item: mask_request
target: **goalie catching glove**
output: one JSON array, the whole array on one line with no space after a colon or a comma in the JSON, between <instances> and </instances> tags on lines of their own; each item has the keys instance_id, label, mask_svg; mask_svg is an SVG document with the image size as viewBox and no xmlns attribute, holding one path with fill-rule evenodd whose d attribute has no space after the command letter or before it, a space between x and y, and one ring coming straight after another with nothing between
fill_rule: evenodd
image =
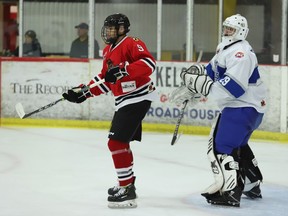
<instances>
[{"instance_id":1,"label":"goalie catching glove","mask_svg":"<svg viewBox=\"0 0 288 216\"><path fill-rule=\"evenodd\" d=\"M115 84L117 80L119 80L123 78L124 77L129 75L127 71L126 72L126 67L130 64L127 62L124 63L126 64L121 63L117 66L114 66L109 69L108 70L105 75L105 81L108 82Z\"/></svg>"},{"instance_id":2,"label":"goalie catching glove","mask_svg":"<svg viewBox=\"0 0 288 216\"><path fill-rule=\"evenodd\" d=\"M75 87L69 90L68 91L67 93L63 93L62 96L67 100L70 102L77 103L81 103L85 101L88 98L93 96L90 90L89 86L87 86L82 84L78 87Z\"/></svg>"},{"instance_id":3,"label":"goalie catching glove","mask_svg":"<svg viewBox=\"0 0 288 216\"><path fill-rule=\"evenodd\" d=\"M205 67L202 65L196 64L191 67L191 71L182 71L180 75L180 76L184 83L187 88L192 92L196 94L197 93L199 93L206 97L209 93L211 86L213 83L213 82L210 77L205 74Z\"/></svg>"},{"instance_id":4,"label":"goalie catching glove","mask_svg":"<svg viewBox=\"0 0 288 216\"><path fill-rule=\"evenodd\" d=\"M183 85L174 90L169 96L169 102L176 104L178 107L186 101L187 101L191 104L189 105L193 105L199 102L201 98L201 96L200 94L196 94L190 91L187 87Z\"/></svg>"},{"instance_id":5,"label":"goalie catching glove","mask_svg":"<svg viewBox=\"0 0 288 216\"><path fill-rule=\"evenodd\" d=\"M193 64L190 68L189 70L183 71L184 72L190 73L191 74L200 75L204 75L205 73L205 65L197 63L195 64Z\"/></svg>"}]
</instances>

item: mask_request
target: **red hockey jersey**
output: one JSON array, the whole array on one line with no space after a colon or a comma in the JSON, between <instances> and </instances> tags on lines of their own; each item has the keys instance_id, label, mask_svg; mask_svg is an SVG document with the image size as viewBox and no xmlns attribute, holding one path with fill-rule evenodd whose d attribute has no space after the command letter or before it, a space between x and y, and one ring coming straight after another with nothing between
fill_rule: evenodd
<instances>
[{"instance_id":1,"label":"red hockey jersey","mask_svg":"<svg viewBox=\"0 0 288 216\"><path fill-rule=\"evenodd\" d=\"M92 79L88 85L90 85L104 78L108 68L119 65L126 65L125 68L129 75L124 77L116 82L115 84L107 82L95 87L91 88L90 90L93 95L99 95L111 91L115 97L116 110L128 104L134 103L145 100L154 100L156 95L154 86L151 80L150 76L155 69L156 65L155 60L150 53L147 48L145 44L139 39L126 36L115 46L109 45L106 46L103 51L103 64L102 68L101 73L96 76Z\"/></svg>"}]
</instances>

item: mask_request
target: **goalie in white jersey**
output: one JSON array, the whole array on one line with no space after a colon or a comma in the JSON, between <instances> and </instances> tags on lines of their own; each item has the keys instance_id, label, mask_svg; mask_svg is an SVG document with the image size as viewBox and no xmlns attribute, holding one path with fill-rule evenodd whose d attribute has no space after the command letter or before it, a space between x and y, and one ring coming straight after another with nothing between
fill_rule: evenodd
<instances>
[{"instance_id":1,"label":"goalie in white jersey","mask_svg":"<svg viewBox=\"0 0 288 216\"><path fill-rule=\"evenodd\" d=\"M223 23L223 27L222 42L217 46L217 50L215 55L206 67L196 64L191 68L194 73L187 71L182 72L181 76L187 88L187 96L184 100L196 94L201 94L211 100L215 100L219 106L221 113L211 131L208 148L208 158L210 159L212 171L216 182L206 189L202 194L206 198L208 203L219 205L226 205L239 207L242 193L252 199L262 198L260 187L260 183L263 179L255 158L253 153L248 144L249 139L254 130L257 129L261 122L266 108L266 88L261 80L258 68L257 58L249 43L245 40L248 33L248 26L246 18L237 14L226 19Z\"/></svg>"}]
</instances>

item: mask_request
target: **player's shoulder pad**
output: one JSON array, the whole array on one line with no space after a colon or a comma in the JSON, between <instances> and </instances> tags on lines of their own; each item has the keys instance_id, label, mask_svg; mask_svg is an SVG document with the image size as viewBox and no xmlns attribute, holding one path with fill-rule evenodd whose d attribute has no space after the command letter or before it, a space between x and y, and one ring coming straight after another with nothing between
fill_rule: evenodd
<instances>
[{"instance_id":1,"label":"player's shoulder pad","mask_svg":"<svg viewBox=\"0 0 288 216\"><path fill-rule=\"evenodd\" d=\"M131 39L136 42L138 42L142 40L137 37L128 37Z\"/></svg>"}]
</instances>

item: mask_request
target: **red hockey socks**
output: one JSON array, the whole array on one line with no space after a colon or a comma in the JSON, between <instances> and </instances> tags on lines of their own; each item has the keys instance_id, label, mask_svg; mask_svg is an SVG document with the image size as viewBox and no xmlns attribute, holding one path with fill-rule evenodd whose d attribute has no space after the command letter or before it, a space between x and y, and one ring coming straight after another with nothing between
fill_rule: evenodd
<instances>
[{"instance_id":1,"label":"red hockey socks","mask_svg":"<svg viewBox=\"0 0 288 216\"><path fill-rule=\"evenodd\" d=\"M129 143L127 143L115 140L109 139L108 144L109 150L111 151L115 169L116 169L117 177L118 175L119 186L126 186L133 182L133 161L133 155L130 149L130 147Z\"/></svg>"}]
</instances>

